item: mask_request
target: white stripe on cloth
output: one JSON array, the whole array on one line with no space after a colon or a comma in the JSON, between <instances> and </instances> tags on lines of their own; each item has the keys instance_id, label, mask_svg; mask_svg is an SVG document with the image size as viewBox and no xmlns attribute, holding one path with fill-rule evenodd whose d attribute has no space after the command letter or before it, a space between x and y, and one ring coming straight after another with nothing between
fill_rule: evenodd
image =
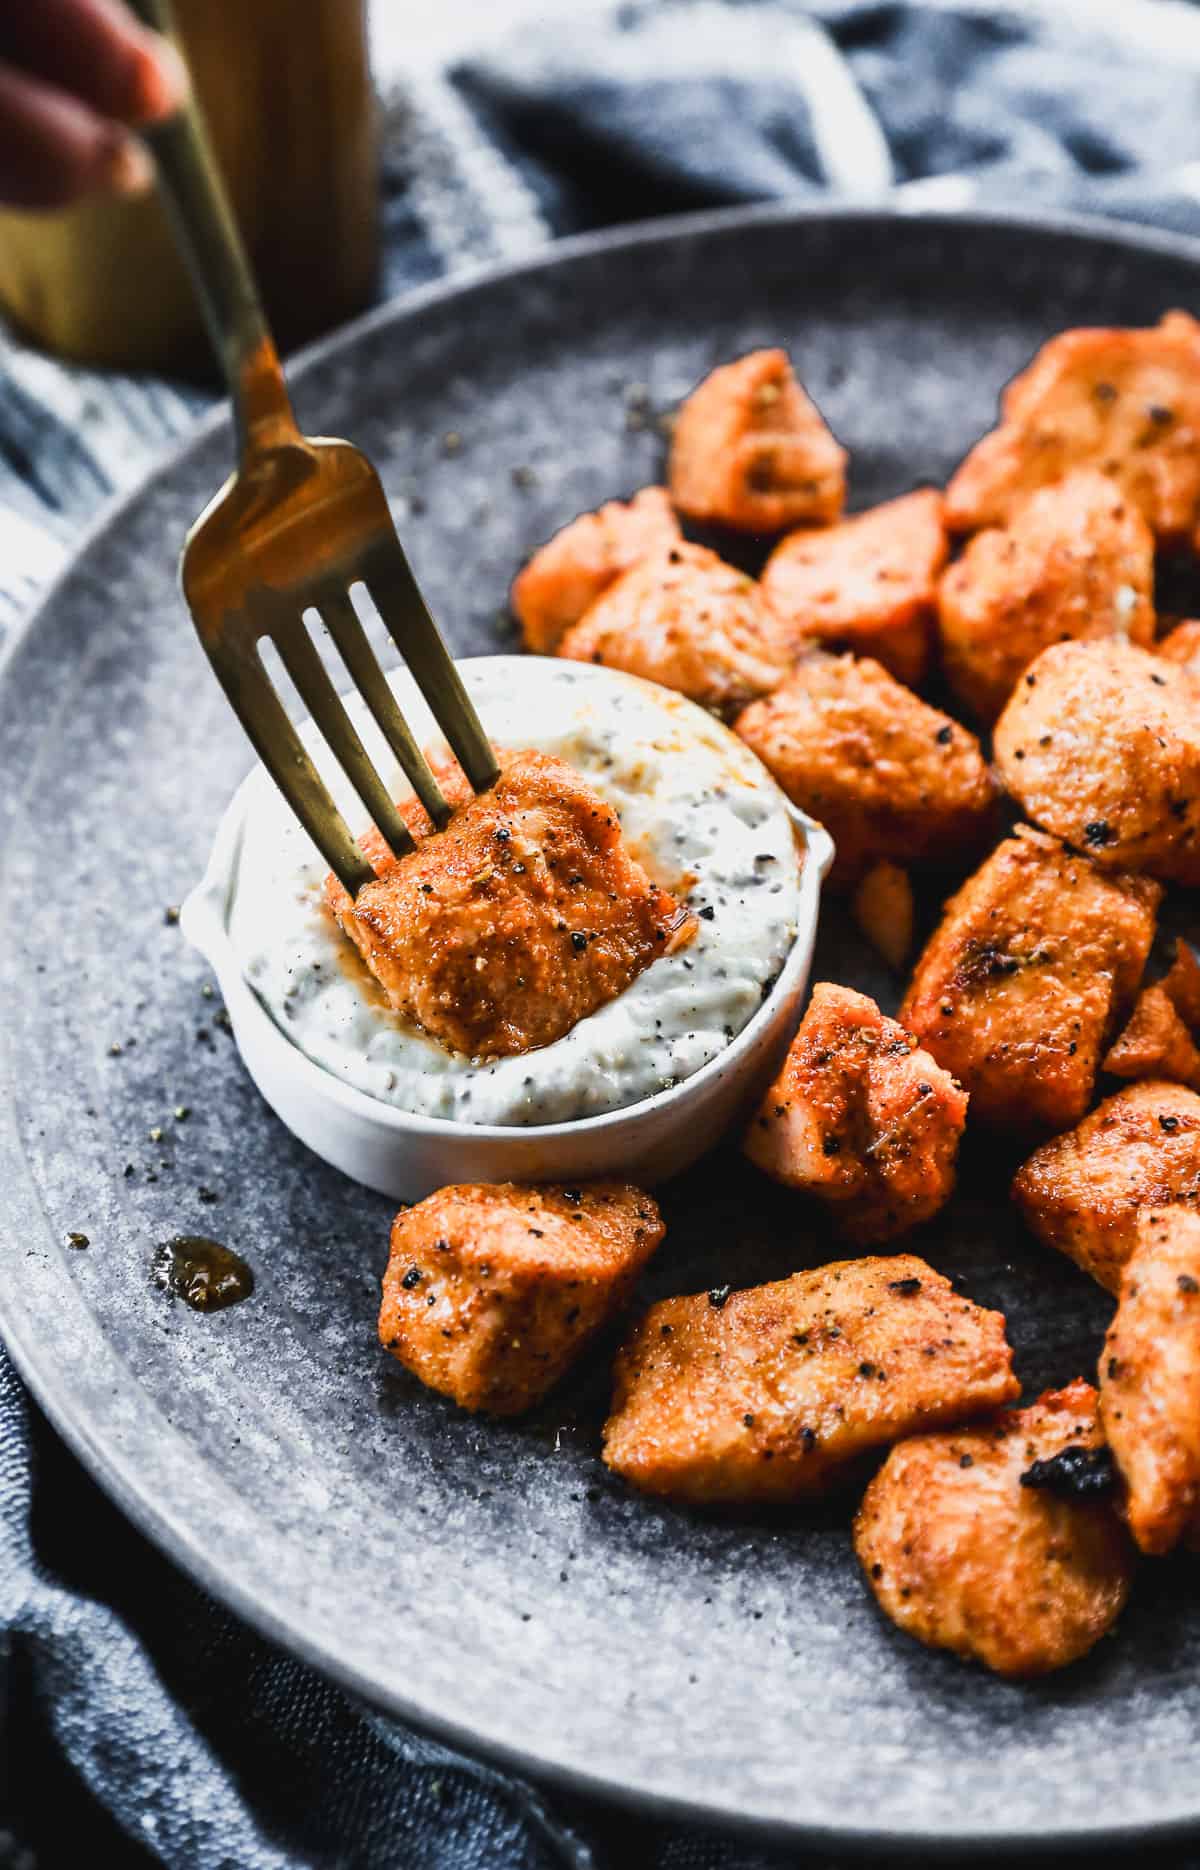
<instances>
[{"instance_id":1,"label":"white stripe on cloth","mask_svg":"<svg viewBox=\"0 0 1200 1870\"><path fill-rule=\"evenodd\" d=\"M501 10L488 0L454 0L427 13L383 0L371 9L371 57L382 108L384 148L406 179L408 199L423 226L430 245L446 272L493 260L521 257L553 237L534 195L513 165L488 141L471 112L445 76L455 58L496 30L509 31L530 8L533 0L509 0Z\"/></svg>"},{"instance_id":2,"label":"white stripe on cloth","mask_svg":"<svg viewBox=\"0 0 1200 1870\"><path fill-rule=\"evenodd\" d=\"M1115 47L1133 48L1192 66L1200 64L1200 12L1191 0L1122 0L1037 0L922 0L925 5L943 10L982 13L995 20L1006 13L1035 24L1050 18L1059 23L1089 29L1112 41Z\"/></svg>"},{"instance_id":3,"label":"white stripe on cloth","mask_svg":"<svg viewBox=\"0 0 1200 1870\"><path fill-rule=\"evenodd\" d=\"M553 233L533 194L516 170L484 136L472 114L450 82L439 73L427 73L384 94L385 131L400 140L410 203L424 226L430 244L447 274L486 261L521 258L547 242Z\"/></svg>"},{"instance_id":4,"label":"white stripe on cloth","mask_svg":"<svg viewBox=\"0 0 1200 1870\"><path fill-rule=\"evenodd\" d=\"M886 136L843 55L828 34L813 21L797 18L792 24L787 44L780 48L781 56L795 73L805 94L813 133L827 183L847 200L876 200L890 190L896 177Z\"/></svg>"},{"instance_id":5,"label":"white stripe on cloth","mask_svg":"<svg viewBox=\"0 0 1200 1870\"><path fill-rule=\"evenodd\" d=\"M43 517L36 521L10 504L0 502L0 637L18 623L65 561L67 544L74 541L104 499L135 484L153 460L186 432L204 401L160 382L71 368L0 333L0 397L9 434L37 464L37 492L43 503Z\"/></svg>"},{"instance_id":6,"label":"white stripe on cloth","mask_svg":"<svg viewBox=\"0 0 1200 1870\"><path fill-rule=\"evenodd\" d=\"M48 418L70 433L87 452L111 490L127 487L144 469L148 455L187 431L202 399L188 396L164 382L68 367L9 338L0 342L0 369L7 380L45 411Z\"/></svg>"},{"instance_id":7,"label":"white stripe on cloth","mask_svg":"<svg viewBox=\"0 0 1200 1870\"><path fill-rule=\"evenodd\" d=\"M13 509L0 506L0 639L17 624L43 588L57 575L67 558L67 547L48 530Z\"/></svg>"},{"instance_id":8,"label":"white stripe on cloth","mask_svg":"<svg viewBox=\"0 0 1200 1870\"><path fill-rule=\"evenodd\" d=\"M1200 199L1200 161L1195 161L1183 165L1168 174L1164 179L1164 185L1168 188L1195 199Z\"/></svg>"},{"instance_id":9,"label":"white stripe on cloth","mask_svg":"<svg viewBox=\"0 0 1200 1870\"><path fill-rule=\"evenodd\" d=\"M914 211L932 209L939 211L956 211L967 207L979 198L978 178L954 173L946 173L918 178L901 184L894 190L894 199L897 205Z\"/></svg>"},{"instance_id":10,"label":"white stripe on cloth","mask_svg":"<svg viewBox=\"0 0 1200 1870\"><path fill-rule=\"evenodd\" d=\"M639 35L614 36L607 49L606 76L633 84L659 65L676 81L711 78L716 73L753 82L771 71L786 72L798 85L806 106L826 182L850 199L879 198L892 186L894 171L885 135L841 52L820 23L799 10L785 13L776 0L744 0L733 9L723 0L635 0L630 10L646 23ZM686 19L686 33L679 32L680 18Z\"/></svg>"}]
</instances>

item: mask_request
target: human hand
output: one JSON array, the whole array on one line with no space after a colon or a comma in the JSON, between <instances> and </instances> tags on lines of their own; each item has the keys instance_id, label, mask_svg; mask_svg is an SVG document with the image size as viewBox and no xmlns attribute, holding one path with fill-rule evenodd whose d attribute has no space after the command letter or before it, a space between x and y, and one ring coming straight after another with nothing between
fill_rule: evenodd
<instances>
[{"instance_id":1,"label":"human hand","mask_svg":"<svg viewBox=\"0 0 1200 1870\"><path fill-rule=\"evenodd\" d=\"M0 0L0 203L24 209L57 209L92 191L141 192L152 180L150 159L130 129L168 116L182 99L188 83L180 59L166 40L142 26L119 0Z\"/></svg>"}]
</instances>

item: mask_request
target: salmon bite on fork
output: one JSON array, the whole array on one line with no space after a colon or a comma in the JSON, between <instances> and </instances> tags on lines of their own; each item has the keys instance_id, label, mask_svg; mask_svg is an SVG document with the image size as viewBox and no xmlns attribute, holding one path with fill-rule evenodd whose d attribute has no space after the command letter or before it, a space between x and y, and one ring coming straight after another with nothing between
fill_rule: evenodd
<instances>
[{"instance_id":1,"label":"salmon bite on fork","mask_svg":"<svg viewBox=\"0 0 1200 1870\"><path fill-rule=\"evenodd\" d=\"M628 854L613 807L564 762L536 752L503 752L500 778L488 793L472 799L461 780L448 780L448 791L462 803L445 828L419 837L415 850L394 858L376 832L363 841L379 872L353 899L332 874L326 881L326 903L384 990L389 1004L453 1050L469 1055L503 1057L547 1045L619 993L649 964L692 938L697 921Z\"/></svg>"}]
</instances>

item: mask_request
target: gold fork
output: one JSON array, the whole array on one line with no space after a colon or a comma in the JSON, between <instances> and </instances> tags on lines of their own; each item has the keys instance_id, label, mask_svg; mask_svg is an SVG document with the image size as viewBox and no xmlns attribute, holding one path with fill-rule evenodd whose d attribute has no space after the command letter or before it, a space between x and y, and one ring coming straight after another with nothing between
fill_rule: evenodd
<instances>
[{"instance_id":1,"label":"gold fork","mask_svg":"<svg viewBox=\"0 0 1200 1870\"><path fill-rule=\"evenodd\" d=\"M188 533L181 564L181 584L202 645L255 750L324 858L352 896L375 875L320 777L263 665L259 645L269 638L317 727L395 855L413 849L412 837L371 761L308 631L305 612L319 612L366 706L435 826L446 823L451 809L402 715L350 598L360 583L369 594L474 790L486 790L498 776L497 760L424 600L400 544L377 473L365 456L346 441L305 437L299 432L270 331L197 106L190 100L174 117L144 133L155 157L161 187L232 394L238 441L238 468ZM132 0L150 25L173 36L169 0Z\"/></svg>"}]
</instances>

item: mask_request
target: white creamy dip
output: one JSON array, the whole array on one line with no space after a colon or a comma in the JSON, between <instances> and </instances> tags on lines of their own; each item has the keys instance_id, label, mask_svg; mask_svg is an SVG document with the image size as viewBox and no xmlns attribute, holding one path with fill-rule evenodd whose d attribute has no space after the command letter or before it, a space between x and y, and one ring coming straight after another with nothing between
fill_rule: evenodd
<instances>
[{"instance_id":1,"label":"white creamy dip","mask_svg":"<svg viewBox=\"0 0 1200 1870\"><path fill-rule=\"evenodd\" d=\"M580 772L617 809L626 843L651 876L698 912L696 939L658 958L621 994L550 1045L517 1056L477 1061L447 1049L384 1007L353 947L320 905L325 865L264 774L251 786L229 910L229 936L247 981L278 1025L309 1059L374 1098L417 1114L479 1124L526 1125L577 1119L628 1106L690 1076L720 1052L757 1012L796 936L802 849L783 795L748 748L699 708L673 692L605 668L540 658L487 657L459 667L493 743L554 754ZM420 744L440 749L437 728L403 675L392 682ZM365 829L365 815L311 734L305 735L352 829ZM385 779L401 797L408 787L358 706L350 711Z\"/></svg>"}]
</instances>

